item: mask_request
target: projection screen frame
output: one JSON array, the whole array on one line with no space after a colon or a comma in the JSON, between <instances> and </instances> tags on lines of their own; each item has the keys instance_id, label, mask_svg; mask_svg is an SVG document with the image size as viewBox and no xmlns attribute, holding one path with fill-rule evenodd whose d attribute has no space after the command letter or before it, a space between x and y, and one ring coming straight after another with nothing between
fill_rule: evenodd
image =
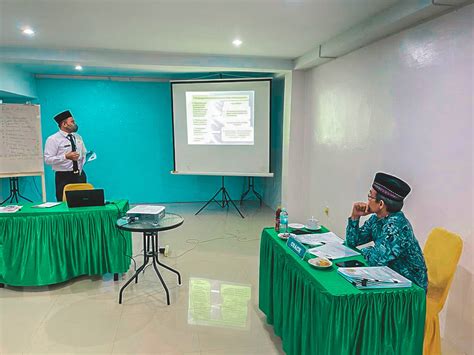
<instances>
[{"instance_id":1,"label":"projection screen frame","mask_svg":"<svg viewBox=\"0 0 474 355\"><path fill-rule=\"evenodd\" d=\"M272 105L272 82L273 78L269 77L264 77L260 78L237 78L215 79L202 79L180 80L170 80L171 90L170 89L171 98L172 122L173 157L173 169L170 173L174 175L194 175L217 176L230 176L253 177L272 177L275 175L272 171L272 152L271 148L272 140L272 115L271 111ZM268 162L269 172L256 172L252 173L246 172L221 172L201 171L185 172L176 170L176 153L175 130L175 118L173 92L173 85L186 84L206 84L216 82L216 83L235 82L255 82L257 81L267 81L269 85L268 112L269 113L268 132Z\"/></svg>"}]
</instances>

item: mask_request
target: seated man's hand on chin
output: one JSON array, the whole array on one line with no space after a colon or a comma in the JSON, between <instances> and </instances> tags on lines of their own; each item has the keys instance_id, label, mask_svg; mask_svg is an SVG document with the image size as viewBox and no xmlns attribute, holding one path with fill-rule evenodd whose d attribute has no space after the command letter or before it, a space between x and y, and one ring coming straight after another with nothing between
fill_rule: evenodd
<instances>
[{"instance_id":1,"label":"seated man's hand on chin","mask_svg":"<svg viewBox=\"0 0 474 355\"><path fill-rule=\"evenodd\" d=\"M364 202L355 202L353 206L351 218L352 220L356 220L360 219L360 217L368 215L372 213L369 208L368 204Z\"/></svg>"}]
</instances>

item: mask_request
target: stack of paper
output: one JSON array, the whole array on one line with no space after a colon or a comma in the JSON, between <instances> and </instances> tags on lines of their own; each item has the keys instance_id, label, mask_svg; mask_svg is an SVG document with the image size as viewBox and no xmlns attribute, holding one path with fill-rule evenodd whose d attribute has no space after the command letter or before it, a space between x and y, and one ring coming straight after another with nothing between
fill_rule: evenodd
<instances>
[{"instance_id":1,"label":"stack of paper","mask_svg":"<svg viewBox=\"0 0 474 355\"><path fill-rule=\"evenodd\" d=\"M308 252L314 255L319 257L323 257L329 259L337 259L358 255L361 254L341 244L337 243L328 243L319 247L315 247L308 250Z\"/></svg>"},{"instance_id":2,"label":"stack of paper","mask_svg":"<svg viewBox=\"0 0 474 355\"><path fill-rule=\"evenodd\" d=\"M381 266L379 267L368 267L346 268L339 268L338 271L341 275L359 289L389 288L402 288L411 287L412 282L388 267L389 266Z\"/></svg>"},{"instance_id":3,"label":"stack of paper","mask_svg":"<svg viewBox=\"0 0 474 355\"><path fill-rule=\"evenodd\" d=\"M301 243L304 244L312 246L319 246L323 245L323 243L319 241L316 234L305 234L303 235L295 235L295 239Z\"/></svg>"},{"instance_id":4,"label":"stack of paper","mask_svg":"<svg viewBox=\"0 0 474 355\"><path fill-rule=\"evenodd\" d=\"M15 205L7 205L9 206L5 206L1 207L0 205L0 213L14 213L21 209L22 207L23 206Z\"/></svg>"},{"instance_id":5,"label":"stack of paper","mask_svg":"<svg viewBox=\"0 0 474 355\"><path fill-rule=\"evenodd\" d=\"M41 204L33 206L33 207L38 208L50 208L58 205L62 203L60 202L47 202L42 204Z\"/></svg>"},{"instance_id":6,"label":"stack of paper","mask_svg":"<svg viewBox=\"0 0 474 355\"><path fill-rule=\"evenodd\" d=\"M314 246L323 245L323 244L332 243L342 244L344 242L343 239L339 238L335 233L331 232L326 232L328 233L311 234L307 234L297 235L295 238L301 243Z\"/></svg>"}]
</instances>

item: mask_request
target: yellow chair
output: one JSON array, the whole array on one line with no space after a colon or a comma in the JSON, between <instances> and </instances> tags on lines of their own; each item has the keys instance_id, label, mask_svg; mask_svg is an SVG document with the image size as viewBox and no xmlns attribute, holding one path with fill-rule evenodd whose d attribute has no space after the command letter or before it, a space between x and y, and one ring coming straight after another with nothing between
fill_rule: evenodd
<instances>
[{"instance_id":1,"label":"yellow chair","mask_svg":"<svg viewBox=\"0 0 474 355\"><path fill-rule=\"evenodd\" d=\"M66 191L81 190L87 190L94 189L93 185L89 183L76 183L72 184L66 184L63 190L63 201L66 202L67 200L66 195Z\"/></svg>"},{"instance_id":2,"label":"yellow chair","mask_svg":"<svg viewBox=\"0 0 474 355\"><path fill-rule=\"evenodd\" d=\"M436 228L431 231L429 235L423 251L428 271L428 286L426 304L426 314L423 355L434 355L441 354L441 343L438 313L443 309L456 269L462 250L463 244L462 239L457 235L441 228Z\"/></svg>"}]
</instances>

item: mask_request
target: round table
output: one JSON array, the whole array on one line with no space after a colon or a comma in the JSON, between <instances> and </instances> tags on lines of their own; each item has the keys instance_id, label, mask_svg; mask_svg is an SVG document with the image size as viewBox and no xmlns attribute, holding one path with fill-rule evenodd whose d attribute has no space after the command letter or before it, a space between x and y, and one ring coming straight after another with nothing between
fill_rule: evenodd
<instances>
[{"instance_id":1,"label":"round table","mask_svg":"<svg viewBox=\"0 0 474 355\"><path fill-rule=\"evenodd\" d=\"M182 225L184 220L181 216L173 213L165 213L165 216L156 223L145 221L131 221L127 218L121 218L117 220L116 225L119 229L134 232L143 232L143 240L144 260L142 265L138 268L134 274L125 284L120 290L119 297L119 303L122 304L122 296L125 289L134 279L136 284L138 281L138 276L145 268L151 260L155 271L161 282L165 290L167 298L167 304L170 305L170 301L169 292L165 282L159 271L157 264L177 274L178 280L178 285L181 285L181 276L178 271L164 264L159 261L159 232L173 229Z\"/></svg>"}]
</instances>

